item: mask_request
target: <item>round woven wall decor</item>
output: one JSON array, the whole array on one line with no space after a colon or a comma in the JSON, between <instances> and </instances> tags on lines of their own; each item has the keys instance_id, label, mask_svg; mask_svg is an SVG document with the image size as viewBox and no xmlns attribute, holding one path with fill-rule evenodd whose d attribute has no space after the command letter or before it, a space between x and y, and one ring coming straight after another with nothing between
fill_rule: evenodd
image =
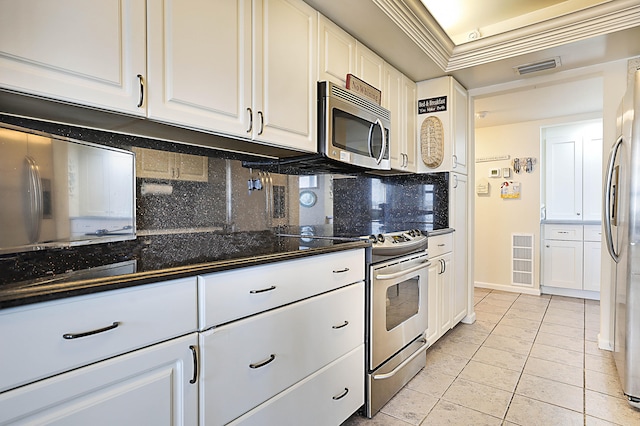
<instances>
[{"instance_id":1,"label":"round woven wall decor","mask_svg":"<svg viewBox=\"0 0 640 426\"><path fill-rule=\"evenodd\" d=\"M433 115L425 118L421 126L420 137L420 143L422 160L427 167L435 168L441 165L444 155L444 143L443 126L441 120Z\"/></svg>"}]
</instances>

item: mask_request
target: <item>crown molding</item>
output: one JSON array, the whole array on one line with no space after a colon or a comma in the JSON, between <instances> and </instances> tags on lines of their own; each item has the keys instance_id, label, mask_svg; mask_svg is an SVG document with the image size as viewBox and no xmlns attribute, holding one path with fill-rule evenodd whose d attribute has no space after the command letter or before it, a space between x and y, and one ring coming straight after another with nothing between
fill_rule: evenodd
<instances>
[{"instance_id":1,"label":"crown molding","mask_svg":"<svg viewBox=\"0 0 640 426\"><path fill-rule=\"evenodd\" d=\"M445 72L450 72L530 53L635 27L640 25L640 2L636 0L617 0L594 6L578 12L562 16L495 36L483 38L456 46L422 4L419 0L371 0L400 28Z\"/></svg>"}]
</instances>

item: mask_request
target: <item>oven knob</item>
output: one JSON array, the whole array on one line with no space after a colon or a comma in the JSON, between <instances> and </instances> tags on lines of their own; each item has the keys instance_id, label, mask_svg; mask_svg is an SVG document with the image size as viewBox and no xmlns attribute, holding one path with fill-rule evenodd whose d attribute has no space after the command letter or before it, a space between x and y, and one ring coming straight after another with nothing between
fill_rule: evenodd
<instances>
[{"instance_id":1,"label":"oven knob","mask_svg":"<svg viewBox=\"0 0 640 426\"><path fill-rule=\"evenodd\" d=\"M377 239L380 243L384 243L385 239L384 235L380 234L377 235Z\"/></svg>"},{"instance_id":2,"label":"oven knob","mask_svg":"<svg viewBox=\"0 0 640 426\"><path fill-rule=\"evenodd\" d=\"M408 230L408 235L411 237L415 237L416 235L415 231L414 230L410 230L409 232Z\"/></svg>"},{"instance_id":3,"label":"oven knob","mask_svg":"<svg viewBox=\"0 0 640 426\"><path fill-rule=\"evenodd\" d=\"M422 234L422 233L419 229L415 229L414 231L416 236L421 236Z\"/></svg>"},{"instance_id":4,"label":"oven knob","mask_svg":"<svg viewBox=\"0 0 640 426\"><path fill-rule=\"evenodd\" d=\"M370 234L372 235L369 235L368 239L371 243L375 244L377 242L377 238L374 234Z\"/></svg>"}]
</instances>

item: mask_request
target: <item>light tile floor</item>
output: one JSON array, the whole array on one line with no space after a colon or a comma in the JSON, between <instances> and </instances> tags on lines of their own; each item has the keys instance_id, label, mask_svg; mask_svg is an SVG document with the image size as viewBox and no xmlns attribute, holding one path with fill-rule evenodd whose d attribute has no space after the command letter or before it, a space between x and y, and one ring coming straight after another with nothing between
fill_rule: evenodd
<instances>
[{"instance_id":1,"label":"light tile floor","mask_svg":"<svg viewBox=\"0 0 640 426\"><path fill-rule=\"evenodd\" d=\"M623 396L611 352L598 349L597 338L599 326L599 302L595 301L547 295L539 296L522 295L477 288L475 292L475 307L477 320L473 325L459 324L427 350L427 366L410 382L371 420L354 414L342 426L371 425L399 426L416 425L584 425L588 426L615 425L640 425L640 411L629 406Z\"/></svg>"}]
</instances>

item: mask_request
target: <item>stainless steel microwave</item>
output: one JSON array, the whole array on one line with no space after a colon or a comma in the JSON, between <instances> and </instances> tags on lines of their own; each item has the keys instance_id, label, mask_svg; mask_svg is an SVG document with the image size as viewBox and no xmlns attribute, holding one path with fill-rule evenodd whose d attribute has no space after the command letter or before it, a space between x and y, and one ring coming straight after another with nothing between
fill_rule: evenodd
<instances>
[{"instance_id":1,"label":"stainless steel microwave","mask_svg":"<svg viewBox=\"0 0 640 426\"><path fill-rule=\"evenodd\" d=\"M320 153L329 158L336 161L375 170L390 170L389 148L390 120L390 111L357 94L331 82L318 82L318 146Z\"/></svg>"}]
</instances>

